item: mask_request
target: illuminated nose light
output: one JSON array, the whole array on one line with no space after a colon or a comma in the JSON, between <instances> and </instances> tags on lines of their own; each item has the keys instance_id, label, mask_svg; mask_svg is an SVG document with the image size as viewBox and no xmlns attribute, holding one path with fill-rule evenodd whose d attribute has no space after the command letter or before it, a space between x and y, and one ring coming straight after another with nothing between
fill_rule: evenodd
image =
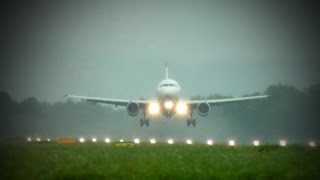
<instances>
[{"instance_id":1,"label":"illuminated nose light","mask_svg":"<svg viewBox=\"0 0 320 180\"><path fill-rule=\"evenodd\" d=\"M92 142L97 142L97 139L96 138L92 138Z\"/></svg>"},{"instance_id":2,"label":"illuminated nose light","mask_svg":"<svg viewBox=\"0 0 320 180\"><path fill-rule=\"evenodd\" d=\"M187 139L189 140L186 140L186 143L191 145L192 144L192 140L191 139Z\"/></svg>"},{"instance_id":3,"label":"illuminated nose light","mask_svg":"<svg viewBox=\"0 0 320 180\"><path fill-rule=\"evenodd\" d=\"M235 140L229 140L228 144L230 145L228 146L235 146L236 144Z\"/></svg>"},{"instance_id":4,"label":"illuminated nose light","mask_svg":"<svg viewBox=\"0 0 320 180\"><path fill-rule=\"evenodd\" d=\"M152 114L158 114L160 110L159 104L157 103L150 103L149 106L149 113Z\"/></svg>"},{"instance_id":5,"label":"illuminated nose light","mask_svg":"<svg viewBox=\"0 0 320 180\"><path fill-rule=\"evenodd\" d=\"M41 140L42 139L38 137L37 139L36 137L36 141L40 142Z\"/></svg>"},{"instance_id":6,"label":"illuminated nose light","mask_svg":"<svg viewBox=\"0 0 320 180\"><path fill-rule=\"evenodd\" d=\"M137 137L135 140L134 138L134 143L137 144L141 143L140 142L140 141Z\"/></svg>"},{"instance_id":7,"label":"illuminated nose light","mask_svg":"<svg viewBox=\"0 0 320 180\"><path fill-rule=\"evenodd\" d=\"M121 139L118 141L122 142L125 140Z\"/></svg>"},{"instance_id":8,"label":"illuminated nose light","mask_svg":"<svg viewBox=\"0 0 320 180\"><path fill-rule=\"evenodd\" d=\"M178 114L185 114L187 111L187 105L183 103L178 103L176 107L176 110Z\"/></svg>"},{"instance_id":9,"label":"illuminated nose light","mask_svg":"<svg viewBox=\"0 0 320 180\"><path fill-rule=\"evenodd\" d=\"M213 143L213 140L207 140L207 145L213 145L214 141Z\"/></svg>"},{"instance_id":10,"label":"illuminated nose light","mask_svg":"<svg viewBox=\"0 0 320 180\"><path fill-rule=\"evenodd\" d=\"M82 138L79 138L80 143L84 143L85 142L85 138L81 137Z\"/></svg>"},{"instance_id":11,"label":"illuminated nose light","mask_svg":"<svg viewBox=\"0 0 320 180\"><path fill-rule=\"evenodd\" d=\"M167 110L171 110L173 107L173 102L171 101L166 101L164 104L164 105Z\"/></svg>"},{"instance_id":12,"label":"illuminated nose light","mask_svg":"<svg viewBox=\"0 0 320 180\"><path fill-rule=\"evenodd\" d=\"M157 143L156 142L156 140L154 139L150 139L150 143L153 144Z\"/></svg>"},{"instance_id":13,"label":"illuminated nose light","mask_svg":"<svg viewBox=\"0 0 320 180\"><path fill-rule=\"evenodd\" d=\"M285 147L287 144L286 140L280 140L279 143L280 146Z\"/></svg>"},{"instance_id":14,"label":"illuminated nose light","mask_svg":"<svg viewBox=\"0 0 320 180\"><path fill-rule=\"evenodd\" d=\"M105 138L105 143L110 143L110 138Z\"/></svg>"},{"instance_id":15,"label":"illuminated nose light","mask_svg":"<svg viewBox=\"0 0 320 180\"><path fill-rule=\"evenodd\" d=\"M47 141L50 142L51 140L52 139L48 138Z\"/></svg>"},{"instance_id":16,"label":"illuminated nose light","mask_svg":"<svg viewBox=\"0 0 320 180\"><path fill-rule=\"evenodd\" d=\"M166 142L169 144L173 144L174 143L173 139L170 139Z\"/></svg>"},{"instance_id":17,"label":"illuminated nose light","mask_svg":"<svg viewBox=\"0 0 320 180\"><path fill-rule=\"evenodd\" d=\"M252 142L253 146L259 146L260 145L260 141L259 140L255 140Z\"/></svg>"},{"instance_id":18,"label":"illuminated nose light","mask_svg":"<svg viewBox=\"0 0 320 180\"><path fill-rule=\"evenodd\" d=\"M316 147L316 143L313 141L309 141L309 143L308 143L310 147Z\"/></svg>"}]
</instances>

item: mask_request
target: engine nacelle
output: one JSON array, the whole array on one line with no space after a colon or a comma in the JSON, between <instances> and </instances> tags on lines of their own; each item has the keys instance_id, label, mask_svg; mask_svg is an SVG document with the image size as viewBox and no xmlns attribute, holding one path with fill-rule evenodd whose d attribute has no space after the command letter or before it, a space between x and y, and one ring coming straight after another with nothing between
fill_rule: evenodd
<instances>
[{"instance_id":1,"label":"engine nacelle","mask_svg":"<svg viewBox=\"0 0 320 180\"><path fill-rule=\"evenodd\" d=\"M129 102L127 105L127 113L131 116L136 116L139 112L139 105L137 103L133 102Z\"/></svg>"},{"instance_id":2,"label":"engine nacelle","mask_svg":"<svg viewBox=\"0 0 320 180\"><path fill-rule=\"evenodd\" d=\"M210 105L207 103L199 103L197 107L197 111L200 116L207 116L209 112L210 108Z\"/></svg>"}]
</instances>

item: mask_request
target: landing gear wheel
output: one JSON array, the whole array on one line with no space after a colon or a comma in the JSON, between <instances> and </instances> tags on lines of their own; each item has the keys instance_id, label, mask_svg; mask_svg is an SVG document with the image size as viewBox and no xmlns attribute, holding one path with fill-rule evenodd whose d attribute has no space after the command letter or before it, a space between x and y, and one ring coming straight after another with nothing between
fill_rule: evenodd
<instances>
[{"instance_id":1,"label":"landing gear wheel","mask_svg":"<svg viewBox=\"0 0 320 180\"><path fill-rule=\"evenodd\" d=\"M140 119L140 127L143 127L144 121L143 123L143 119Z\"/></svg>"},{"instance_id":2,"label":"landing gear wheel","mask_svg":"<svg viewBox=\"0 0 320 180\"><path fill-rule=\"evenodd\" d=\"M196 120L194 119L187 119L187 125L189 128L191 124L193 127L196 127Z\"/></svg>"},{"instance_id":3,"label":"landing gear wheel","mask_svg":"<svg viewBox=\"0 0 320 180\"><path fill-rule=\"evenodd\" d=\"M192 121L193 127L196 127L196 120L194 118Z\"/></svg>"},{"instance_id":4,"label":"landing gear wheel","mask_svg":"<svg viewBox=\"0 0 320 180\"><path fill-rule=\"evenodd\" d=\"M140 119L140 127L144 127L142 126L146 125L146 127L149 127L149 119Z\"/></svg>"}]
</instances>

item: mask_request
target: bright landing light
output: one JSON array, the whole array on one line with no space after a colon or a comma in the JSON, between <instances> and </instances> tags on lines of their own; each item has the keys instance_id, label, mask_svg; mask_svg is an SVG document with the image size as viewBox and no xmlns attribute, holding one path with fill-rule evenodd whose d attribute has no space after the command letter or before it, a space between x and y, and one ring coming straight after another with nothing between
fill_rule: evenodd
<instances>
[{"instance_id":1,"label":"bright landing light","mask_svg":"<svg viewBox=\"0 0 320 180\"><path fill-rule=\"evenodd\" d=\"M150 139L150 143L153 144L157 143L156 142L156 140L154 139Z\"/></svg>"},{"instance_id":2,"label":"bright landing light","mask_svg":"<svg viewBox=\"0 0 320 180\"><path fill-rule=\"evenodd\" d=\"M173 107L173 102L171 101L166 101L164 104L164 105L167 110L171 110Z\"/></svg>"},{"instance_id":3,"label":"bright landing light","mask_svg":"<svg viewBox=\"0 0 320 180\"><path fill-rule=\"evenodd\" d=\"M120 142L123 142L125 140L121 139L120 138Z\"/></svg>"},{"instance_id":4,"label":"bright landing light","mask_svg":"<svg viewBox=\"0 0 320 180\"><path fill-rule=\"evenodd\" d=\"M37 139L36 137L36 141L40 142L41 140L42 139L38 137Z\"/></svg>"},{"instance_id":5,"label":"bright landing light","mask_svg":"<svg viewBox=\"0 0 320 180\"><path fill-rule=\"evenodd\" d=\"M92 138L92 142L97 142L97 139L96 138Z\"/></svg>"},{"instance_id":6,"label":"bright landing light","mask_svg":"<svg viewBox=\"0 0 320 180\"><path fill-rule=\"evenodd\" d=\"M260 144L259 140L255 140L252 142L253 146L259 146Z\"/></svg>"},{"instance_id":7,"label":"bright landing light","mask_svg":"<svg viewBox=\"0 0 320 180\"><path fill-rule=\"evenodd\" d=\"M192 140L191 139L187 139L189 140L186 140L187 145L188 144L192 144Z\"/></svg>"},{"instance_id":8,"label":"bright landing light","mask_svg":"<svg viewBox=\"0 0 320 180\"><path fill-rule=\"evenodd\" d=\"M29 142L33 141L32 140L32 138L28 137L27 140Z\"/></svg>"},{"instance_id":9,"label":"bright landing light","mask_svg":"<svg viewBox=\"0 0 320 180\"><path fill-rule=\"evenodd\" d=\"M169 143L167 144L173 144L174 143L173 139L169 139L167 142Z\"/></svg>"},{"instance_id":10,"label":"bright landing light","mask_svg":"<svg viewBox=\"0 0 320 180\"><path fill-rule=\"evenodd\" d=\"M81 137L82 138L79 138L80 143L84 143L85 142L85 138Z\"/></svg>"},{"instance_id":11,"label":"bright landing light","mask_svg":"<svg viewBox=\"0 0 320 180\"><path fill-rule=\"evenodd\" d=\"M158 114L160 110L159 104L157 103L150 103L149 108L149 113L152 114Z\"/></svg>"},{"instance_id":12,"label":"bright landing light","mask_svg":"<svg viewBox=\"0 0 320 180\"><path fill-rule=\"evenodd\" d=\"M185 114L187 111L187 105L183 103L178 103L176 107L176 110L178 114Z\"/></svg>"},{"instance_id":13,"label":"bright landing light","mask_svg":"<svg viewBox=\"0 0 320 180\"><path fill-rule=\"evenodd\" d=\"M229 140L229 146L235 146L235 140Z\"/></svg>"},{"instance_id":14,"label":"bright landing light","mask_svg":"<svg viewBox=\"0 0 320 180\"><path fill-rule=\"evenodd\" d=\"M137 137L135 140L134 138L134 143L137 144L141 143L140 142L140 141Z\"/></svg>"}]
</instances>

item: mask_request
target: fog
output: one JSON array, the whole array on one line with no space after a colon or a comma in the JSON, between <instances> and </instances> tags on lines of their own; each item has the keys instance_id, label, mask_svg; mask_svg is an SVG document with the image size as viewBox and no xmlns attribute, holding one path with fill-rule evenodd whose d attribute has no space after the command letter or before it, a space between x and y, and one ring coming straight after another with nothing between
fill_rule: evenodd
<instances>
[{"instance_id":1,"label":"fog","mask_svg":"<svg viewBox=\"0 0 320 180\"><path fill-rule=\"evenodd\" d=\"M315 130L319 129L314 106L318 99L312 100L307 89L319 83L319 35L318 8L317 4L288 1L275 2L265 1L227 1L97 1L93 2L75 1L57 1L51 2L29 1L21 2L2 3L0 7L1 35L0 90L12 100L2 102L2 136L33 136L37 135L50 136L102 136L109 135L116 138L134 136L145 137L153 135L162 138L169 136L184 138L188 136L201 139L211 136L220 139L231 137L246 140L255 136L270 140L283 136L299 141L306 138L319 137ZM269 100L242 104L213 107L208 117L199 119L198 128L187 128L184 120L152 120L150 128L140 128L138 123L139 117L129 117L124 110L115 110L111 107L70 101L63 96L67 94L126 99L154 98L156 85L165 75L164 64L169 64L169 77L178 81L182 88L182 97L219 95L237 97L250 94L269 92L271 86L283 86L292 88L295 94L288 90L290 95L283 94ZM11 113L6 112L7 107Z\"/></svg>"},{"instance_id":2,"label":"fog","mask_svg":"<svg viewBox=\"0 0 320 180\"><path fill-rule=\"evenodd\" d=\"M187 116L182 117L176 116L172 119L168 119L158 116L149 116L150 120L150 127L140 127L140 118L142 118L142 113L135 117L131 117L127 115L125 107L112 108L109 106L103 106L86 102L74 102L70 100L63 103L61 102L53 104L45 103L39 103L36 98L28 98L21 102L17 102L11 99L7 93L1 93L0 99L2 123L0 137L36 137L49 138L72 137L85 137L89 138L96 137L101 140L106 137L116 140L122 139L131 140L134 138L140 138L145 141L151 138L156 138L163 141L169 138L173 138L177 140L183 140L190 138L199 141L204 141L209 138L214 139L218 142L224 142L231 138L243 143L249 143L254 139L259 139L265 142L271 143L275 143L280 139L285 139L293 143L304 143L312 139L317 141L320 137L319 128L320 128L318 107L320 98L320 85L318 84L310 87L304 91L300 91L291 86L285 85L275 85L269 86L265 93L271 95L271 97L261 100L216 106L213 106L208 116L204 117L194 116L197 120L197 127L188 128L186 124ZM211 97L195 96L190 99L202 99ZM215 95L210 98L223 98L223 95Z\"/></svg>"}]
</instances>

